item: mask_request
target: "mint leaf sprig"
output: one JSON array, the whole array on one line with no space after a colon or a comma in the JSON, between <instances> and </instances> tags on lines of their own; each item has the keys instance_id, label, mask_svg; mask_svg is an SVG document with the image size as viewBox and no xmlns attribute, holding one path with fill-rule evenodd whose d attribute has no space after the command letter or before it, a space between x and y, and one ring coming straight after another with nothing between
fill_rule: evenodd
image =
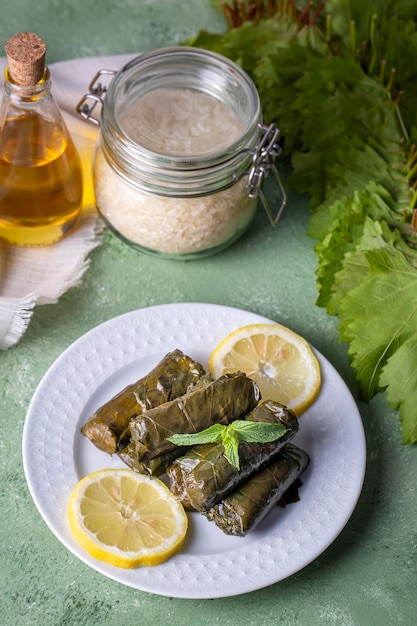
<instances>
[{"instance_id":1,"label":"mint leaf sprig","mask_svg":"<svg viewBox=\"0 0 417 626\"><path fill-rule=\"evenodd\" d=\"M191 446L200 444L221 442L224 448L224 452L227 459L236 469L240 470L240 465L238 449L240 442L259 443L266 443L274 441L281 438L288 430L283 424L260 422L254 422L242 420L236 420L228 425L215 424L197 433L185 434L175 434L168 438L169 441L179 446Z\"/></svg>"}]
</instances>

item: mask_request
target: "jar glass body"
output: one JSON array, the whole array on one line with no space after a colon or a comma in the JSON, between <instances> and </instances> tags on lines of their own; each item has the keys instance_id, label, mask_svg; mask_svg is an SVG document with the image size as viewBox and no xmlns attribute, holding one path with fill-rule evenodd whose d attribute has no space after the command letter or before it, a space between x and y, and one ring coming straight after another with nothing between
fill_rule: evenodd
<instances>
[{"instance_id":1,"label":"jar glass body","mask_svg":"<svg viewBox=\"0 0 417 626\"><path fill-rule=\"evenodd\" d=\"M194 48L181 47L158 50L136 58L119 72L108 87L101 114L101 132L94 159L93 172L97 208L108 225L125 241L145 252L181 259L193 258L212 254L228 246L245 232L252 220L256 209L256 199L249 196L246 187L247 177L260 136L261 112L258 94L251 80L238 66L217 54Z\"/></svg>"},{"instance_id":2,"label":"jar glass body","mask_svg":"<svg viewBox=\"0 0 417 626\"><path fill-rule=\"evenodd\" d=\"M0 205L0 236L11 244L33 246L50 244L62 238L76 223L81 210L83 188L81 162L66 125L51 92L49 69L45 70L44 76L36 85L22 86L14 83L6 68L2 102L0 112L0 178L1 182Z\"/></svg>"}]
</instances>

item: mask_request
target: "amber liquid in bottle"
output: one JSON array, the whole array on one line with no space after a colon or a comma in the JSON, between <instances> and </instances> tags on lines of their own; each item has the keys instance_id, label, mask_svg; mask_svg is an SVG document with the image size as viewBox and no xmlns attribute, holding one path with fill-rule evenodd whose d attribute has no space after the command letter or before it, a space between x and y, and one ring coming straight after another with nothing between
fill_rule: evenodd
<instances>
[{"instance_id":1,"label":"amber liquid in bottle","mask_svg":"<svg viewBox=\"0 0 417 626\"><path fill-rule=\"evenodd\" d=\"M0 137L0 236L12 244L32 246L49 244L60 239L75 225L81 209L82 193L82 178L80 160L71 138L59 124L55 125L32 111L30 114L6 119Z\"/></svg>"}]
</instances>

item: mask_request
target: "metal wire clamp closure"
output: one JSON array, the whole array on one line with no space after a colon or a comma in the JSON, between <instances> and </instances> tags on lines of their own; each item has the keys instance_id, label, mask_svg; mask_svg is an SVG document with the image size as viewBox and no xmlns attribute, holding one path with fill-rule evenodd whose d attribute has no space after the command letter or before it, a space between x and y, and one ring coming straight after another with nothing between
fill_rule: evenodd
<instances>
[{"instance_id":1,"label":"metal wire clamp closure","mask_svg":"<svg viewBox=\"0 0 417 626\"><path fill-rule=\"evenodd\" d=\"M118 71L102 69L98 71L92 80L88 88L88 93L84 95L76 107L77 113L81 115L82 118L100 127L100 121L92 115L97 104L103 104L103 96L107 90L107 86L98 81L104 75L114 76ZM92 100L92 104L88 103Z\"/></svg>"},{"instance_id":2,"label":"metal wire clamp closure","mask_svg":"<svg viewBox=\"0 0 417 626\"><path fill-rule=\"evenodd\" d=\"M248 150L252 157L252 164L251 169L247 172L248 178L246 189L249 197L254 198L259 197L266 212L273 226L276 226L287 204L287 196L277 168L274 162L275 158L281 154L281 148L277 142L279 137L279 130L273 123L268 126L262 124L258 124L263 132L262 140L256 150ZM274 214L266 197L262 190L262 185L265 178L269 175L270 171L273 173L280 189L282 199L281 204L274 216Z\"/></svg>"}]
</instances>

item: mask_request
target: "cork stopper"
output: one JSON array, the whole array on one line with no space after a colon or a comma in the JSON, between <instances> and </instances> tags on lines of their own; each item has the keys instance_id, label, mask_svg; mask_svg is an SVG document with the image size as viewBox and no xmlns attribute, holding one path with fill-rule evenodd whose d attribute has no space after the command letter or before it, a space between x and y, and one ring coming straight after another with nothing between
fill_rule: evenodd
<instances>
[{"instance_id":1,"label":"cork stopper","mask_svg":"<svg viewBox=\"0 0 417 626\"><path fill-rule=\"evenodd\" d=\"M9 74L13 81L18 84L24 86L35 85L44 75L45 68L46 46L45 42L38 36L32 33L26 32L14 35L6 42L5 49L8 61L8 68Z\"/></svg>"}]
</instances>

